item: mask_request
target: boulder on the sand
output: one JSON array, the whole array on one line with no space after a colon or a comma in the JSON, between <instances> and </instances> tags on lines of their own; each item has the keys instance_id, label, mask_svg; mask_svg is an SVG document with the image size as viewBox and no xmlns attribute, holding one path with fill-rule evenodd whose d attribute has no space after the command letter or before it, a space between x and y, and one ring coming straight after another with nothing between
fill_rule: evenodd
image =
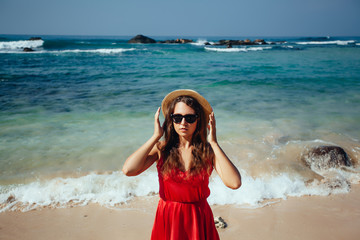
<instances>
[{"instance_id":1,"label":"boulder on the sand","mask_svg":"<svg viewBox=\"0 0 360 240\"><path fill-rule=\"evenodd\" d=\"M314 170L326 170L332 168L336 168L344 166L353 166L347 154L342 147L334 146L319 146L311 149L307 152L301 156L301 159L304 164Z\"/></svg>"},{"instance_id":2,"label":"boulder on the sand","mask_svg":"<svg viewBox=\"0 0 360 240\"><path fill-rule=\"evenodd\" d=\"M214 218L214 220L216 228L221 228L223 229L227 227L227 225L225 221L219 216L218 216Z\"/></svg>"},{"instance_id":3,"label":"boulder on the sand","mask_svg":"<svg viewBox=\"0 0 360 240\"><path fill-rule=\"evenodd\" d=\"M147 37L143 35L138 35L128 41L128 43L156 43L156 41L154 39Z\"/></svg>"},{"instance_id":4,"label":"boulder on the sand","mask_svg":"<svg viewBox=\"0 0 360 240\"><path fill-rule=\"evenodd\" d=\"M26 47L22 49L24 50L22 51L27 52L33 52L34 50L32 48Z\"/></svg>"}]
</instances>

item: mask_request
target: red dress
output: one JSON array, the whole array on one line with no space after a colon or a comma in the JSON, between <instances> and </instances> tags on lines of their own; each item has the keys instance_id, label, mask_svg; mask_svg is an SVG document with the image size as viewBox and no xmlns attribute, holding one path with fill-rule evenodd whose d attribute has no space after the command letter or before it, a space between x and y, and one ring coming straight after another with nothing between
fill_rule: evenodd
<instances>
[{"instance_id":1,"label":"red dress","mask_svg":"<svg viewBox=\"0 0 360 240\"><path fill-rule=\"evenodd\" d=\"M210 194L210 190L208 186L209 182L209 174L205 169L199 174L186 178L189 173L178 170L174 171L170 174L163 176L160 171L163 163L162 158L157 162L157 167L159 179L159 192L160 198L152 231L151 240L218 240L219 236L215 226L212 211L206 199Z\"/></svg>"}]
</instances>

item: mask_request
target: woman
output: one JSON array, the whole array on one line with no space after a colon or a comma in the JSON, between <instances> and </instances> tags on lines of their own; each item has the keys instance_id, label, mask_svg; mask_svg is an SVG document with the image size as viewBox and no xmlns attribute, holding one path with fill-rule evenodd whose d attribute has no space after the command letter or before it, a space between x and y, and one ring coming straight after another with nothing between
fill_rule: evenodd
<instances>
[{"instance_id":1,"label":"woman","mask_svg":"<svg viewBox=\"0 0 360 240\"><path fill-rule=\"evenodd\" d=\"M128 176L134 176L143 172L156 161L159 179L159 192L160 198L153 227L151 239L192 240L219 239L210 207L206 200L210 193L208 185L211 173L214 167L226 186L233 189L241 187L241 177L239 172L219 146L217 140L214 114L208 101L198 93L192 90L177 90L168 94L162 102L162 109L165 119L162 128L159 121L160 107L155 114L154 133L150 139L127 159L123 167L123 172ZM165 141L158 141L165 134ZM207 127L210 131L207 137Z\"/></svg>"}]
</instances>

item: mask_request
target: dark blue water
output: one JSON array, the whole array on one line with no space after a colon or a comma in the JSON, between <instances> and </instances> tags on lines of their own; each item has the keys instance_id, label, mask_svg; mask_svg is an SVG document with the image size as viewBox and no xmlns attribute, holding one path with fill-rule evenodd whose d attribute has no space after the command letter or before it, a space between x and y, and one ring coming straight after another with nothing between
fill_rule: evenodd
<instances>
[{"instance_id":1,"label":"dark blue water","mask_svg":"<svg viewBox=\"0 0 360 240\"><path fill-rule=\"evenodd\" d=\"M142 144L152 134L153 116L163 97L172 90L182 88L194 89L204 95L212 105L217 119L219 141L240 171L249 177L251 191L259 191L256 176L274 176L262 183L276 186L289 180L288 187L297 186L295 190L284 190L281 196L308 194L308 188L304 184L310 174L297 161L302 151L309 146L326 144L339 145L347 151L356 163L360 158L360 37L328 38L264 38L271 44L251 46L234 46L231 50L221 46L204 46L204 41L215 42L221 39L235 39L231 38L193 38L196 44L127 44L128 37L42 36L42 40L28 41L29 36L3 36L0 41L0 162L1 201L12 194L18 198L28 191L38 192L52 200L60 197L49 196L55 183L57 189L75 184L81 193L88 191L87 179L70 180L64 185L50 181L42 188L36 185L39 179L52 179L59 176L88 176L97 189L90 189L91 193L97 193L96 198L85 201L100 201L105 193L117 197L120 190L105 183L110 180L122 187L131 186L131 181L111 175L104 180L102 175L93 175L88 172L116 172L129 154ZM248 200L242 197L234 200L232 192L222 203L255 203L265 198L263 194ZM147 194L140 183L150 176L144 176L136 185L139 191ZM15 183L30 183L23 187L8 188ZM69 193L67 200L74 198L73 190L60 190ZM123 193L117 202L121 202L128 198L128 193ZM21 50L26 46L36 51L27 53ZM278 189L268 195L277 198ZM34 200L35 204L40 204L44 199ZM156 191L157 186L152 186L149 191ZM30 200L25 197L18 202L25 202ZM318 188L315 194L324 194ZM98 189L108 189L104 193Z\"/></svg>"}]
</instances>

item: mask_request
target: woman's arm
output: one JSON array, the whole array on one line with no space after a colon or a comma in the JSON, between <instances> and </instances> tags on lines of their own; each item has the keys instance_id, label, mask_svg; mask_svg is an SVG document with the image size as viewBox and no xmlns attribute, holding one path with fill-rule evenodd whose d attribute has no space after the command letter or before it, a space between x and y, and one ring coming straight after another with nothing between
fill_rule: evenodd
<instances>
[{"instance_id":1,"label":"woman's arm","mask_svg":"<svg viewBox=\"0 0 360 240\"><path fill-rule=\"evenodd\" d=\"M156 145L163 134L163 130L160 124L159 117L160 111L159 107L155 115L154 129L154 133L152 137L136 151L128 157L123 166L122 170L125 175L130 176L134 176L138 175L150 167L153 163L159 159L160 153Z\"/></svg>"},{"instance_id":2,"label":"woman's arm","mask_svg":"<svg viewBox=\"0 0 360 240\"><path fill-rule=\"evenodd\" d=\"M219 175L223 182L226 186L232 189L238 189L241 185L241 176L238 170L224 152L219 145L217 141L216 134L216 124L215 119L213 111L209 116L210 120L209 125L210 125L209 138L209 142L214 152L214 167L216 171Z\"/></svg>"}]
</instances>

